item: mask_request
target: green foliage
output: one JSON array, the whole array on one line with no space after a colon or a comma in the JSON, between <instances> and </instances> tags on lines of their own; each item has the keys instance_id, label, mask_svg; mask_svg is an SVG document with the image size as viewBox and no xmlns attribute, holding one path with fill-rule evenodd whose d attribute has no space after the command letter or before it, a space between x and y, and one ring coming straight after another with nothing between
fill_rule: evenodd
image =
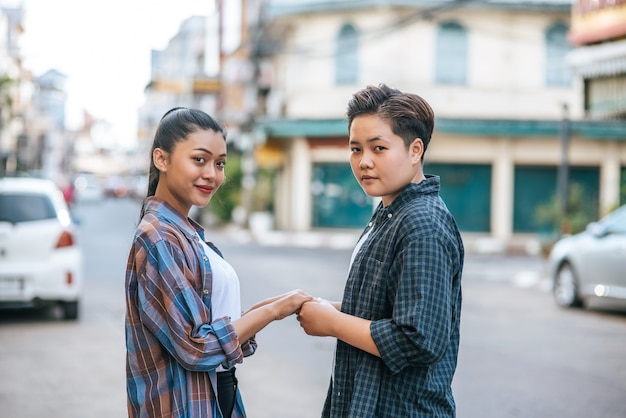
<instances>
[{"instance_id":1,"label":"green foliage","mask_svg":"<svg viewBox=\"0 0 626 418\"><path fill-rule=\"evenodd\" d=\"M14 80L4 73L3 75L0 75L0 110L4 110L6 107L9 112L12 106L13 100L10 92L10 88L14 85Z\"/></svg>"},{"instance_id":2,"label":"green foliage","mask_svg":"<svg viewBox=\"0 0 626 418\"><path fill-rule=\"evenodd\" d=\"M620 204L626 204L626 170L623 170L622 181L622 183L620 189ZM620 205L615 205L618 206Z\"/></svg>"},{"instance_id":3,"label":"green foliage","mask_svg":"<svg viewBox=\"0 0 626 418\"><path fill-rule=\"evenodd\" d=\"M596 211L593 206L593 200L585 199L584 189L578 184L574 183L569 186L567 205L564 217L562 214L558 196L554 195L549 203L537 207L535 215L536 221L541 224L550 224L553 228L553 232L558 233L569 233L574 234L582 231L586 228L587 224L595 220L595 215Z\"/></svg>"},{"instance_id":4,"label":"green foliage","mask_svg":"<svg viewBox=\"0 0 626 418\"><path fill-rule=\"evenodd\" d=\"M233 209L240 204L241 194L242 175L241 156L229 150L228 160L225 169L226 179L206 209L215 215L219 222L223 223L227 223L231 220Z\"/></svg>"},{"instance_id":5,"label":"green foliage","mask_svg":"<svg viewBox=\"0 0 626 418\"><path fill-rule=\"evenodd\" d=\"M273 200L275 184L274 183L276 173L276 169L262 168L258 168L256 175L256 184L253 193L253 199L254 203L253 207L253 211L266 211L273 212Z\"/></svg>"}]
</instances>

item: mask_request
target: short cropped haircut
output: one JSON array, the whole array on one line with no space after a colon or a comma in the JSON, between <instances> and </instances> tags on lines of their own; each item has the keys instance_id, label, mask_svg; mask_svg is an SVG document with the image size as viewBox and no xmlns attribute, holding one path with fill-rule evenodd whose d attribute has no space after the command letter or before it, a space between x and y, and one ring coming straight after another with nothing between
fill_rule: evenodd
<instances>
[{"instance_id":1,"label":"short cropped haircut","mask_svg":"<svg viewBox=\"0 0 626 418\"><path fill-rule=\"evenodd\" d=\"M424 145L424 154L430 141L434 127L434 112L429 103L417 94L405 93L397 89L391 88L384 83L377 86L369 86L355 93L348 103L346 115L348 119L348 128L350 128L353 120L358 116L369 115L375 115L388 122L394 134L402 138L407 149L416 138L420 138Z\"/></svg>"}]
</instances>

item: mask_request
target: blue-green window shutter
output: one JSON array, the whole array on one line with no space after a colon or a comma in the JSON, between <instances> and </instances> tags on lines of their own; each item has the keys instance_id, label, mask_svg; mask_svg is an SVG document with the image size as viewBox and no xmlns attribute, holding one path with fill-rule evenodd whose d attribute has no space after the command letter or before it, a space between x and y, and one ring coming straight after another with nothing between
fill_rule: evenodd
<instances>
[{"instance_id":1,"label":"blue-green window shutter","mask_svg":"<svg viewBox=\"0 0 626 418\"><path fill-rule=\"evenodd\" d=\"M468 40L467 32L465 28L456 22L447 22L439 24L436 40L435 79L437 83L442 84L465 85L467 82Z\"/></svg>"},{"instance_id":2,"label":"blue-green window shutter","mask_svg":"<svg viewBox=\"0 0 626 418\"><path fill-rule=\"evenodd\" d=\"M568 26L563 23L555 23L547 29L545 34L546 52L546 84L549 86L570 86L572 79L571 71L566 61L566 56L571 47L567 39Z\"/></svg>"},{"instance_id":3,"label":"blue-green window shutter","mask_svg":"<svg viewBox=\"0 0 626 418\"><path fill-rule=\"evenodd\" d=\"M358 59L359 37L358 31L350 24L344 24L339 33L337 40L335 78L337 84L356 84L358 81Z\"/></svg>"}]
</instances>

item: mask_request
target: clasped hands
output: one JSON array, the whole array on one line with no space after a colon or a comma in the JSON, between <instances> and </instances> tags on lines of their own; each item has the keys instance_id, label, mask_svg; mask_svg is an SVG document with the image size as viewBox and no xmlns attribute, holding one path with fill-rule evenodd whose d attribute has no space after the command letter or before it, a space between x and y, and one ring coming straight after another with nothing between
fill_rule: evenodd
<instances>
[{"instance_id":1,"label":"clasped hands","mask_svg":"<svg viewBox=\"0 0 626 418\"><path fill-rule=\"evenodd\" d=\"M276 319L281 319L292 314L296 314L300 325L308 335L322 337L326 336L340 339L346 343L380 358L380 353L371 335L370 329L371 321L367 319L354 316L341 312L341 305L338 301L334 303L320 298L315 298L300 290L296 290L277 298L277 302L281 305L286 302L287 309L280 311L285 314Z\"/></svg>"},{"instance_id":2,"label":"clasped hands","mask_svg":"<svg viewBox=\"0 0 626 418\"><path fill-rule=\"evenodd\" d=\"M302 290L295 290L287 294L283 300L291 300L290 309L293 309L298 302L301 304L291 313L297 314L297 319L306 334L313 336L334 336L332 328L336 322L336 318L340 311L340 303L334 304L324 299L312 297Z\"/></svg>"},{"instance_id":3,"label":"clasped hands","mask_svg":"<svg viewBox=\"0 0 626 418\"><path fill-rule=\"evenodd\" d=\"M336 323L336 319L340 312L340 304L331 302L327 300L319 298L314 298L303 303L297 315L297 319L304 330L306 334L313 336L334 336L333 327Z\"/></svg>"},{"instance_id":4,"label":"clasped hands","mask_svg":"<svg viewBox=\"0 0 626 418\"><path fill-rule=\"evenodd\" d=\"M252 311L262 306L272 307L274 320L281 320L293 314L297 314L297 319L304 330L306 334L314 336L333 336L333 327L337 317L340 313L340 304L330 302L320 298L315 298L302 290L296 289L281 295L270 298L260 302L248 310L248 312Z\"/></svg>"}]
</instances>

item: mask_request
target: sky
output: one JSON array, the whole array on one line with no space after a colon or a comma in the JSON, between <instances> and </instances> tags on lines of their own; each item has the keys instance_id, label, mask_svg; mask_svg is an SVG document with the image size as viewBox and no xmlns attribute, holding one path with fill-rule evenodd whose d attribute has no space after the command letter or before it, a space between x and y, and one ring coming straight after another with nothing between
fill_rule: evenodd
<instances>
[{"instance_id":1,"label":"sky","mask_svg":"<svg viewBox=\"0 0 626 418\"><path fill-rule=\"evenodd\" d=\"M209 15L213 13L214 0L12 0L0 1L5 6L22 4L24 8L23 32L21 44L25 68L31 70L36 78L50 69L55 69L66 75L68 100L66 110L68 128L75 129L82 120L82 110L86 110L95 117L111 123L116 142L123 145L130 143L135 139L137 110L143 102L143 91L150 78L150 49L163 49L178 30L182 21L193 15Z\"/></svg>"}]
</instances>

